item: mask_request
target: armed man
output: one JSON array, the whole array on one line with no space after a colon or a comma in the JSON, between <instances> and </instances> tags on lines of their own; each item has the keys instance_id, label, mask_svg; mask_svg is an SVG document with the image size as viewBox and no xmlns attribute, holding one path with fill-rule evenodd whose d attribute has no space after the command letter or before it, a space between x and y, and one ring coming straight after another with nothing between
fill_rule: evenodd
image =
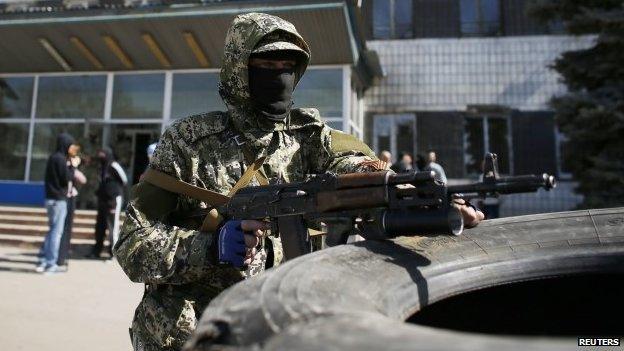
<instances>
[{"instance_id":1,"label":"armed man","mask_svg":"<svg viewBox=\"0 0 624 351\"><path fill-rule=\"evenodd\" d=\"M137 308L131 330L132 343L135 350L179 350L195 328L201 313L209 302L224 289L271 266L278 265L282 257L278 238L265 237L266 223L254 220L225 221L217 226L206 225L205 219L212 207L210 196L230 195L242 187L301 181L311 174L368 172L387 168L364 143L349 135L330 129L321 119L318 110L311 108L293 108L292 92L305 71L310 59L310 49L292 24L275 16L257 13L236 16L227 34L218 90L228 108L226 112L211 112L182 119L171 125L162 136L144 180L135 187L127 211L127 217L114 253L131 281L145 283L146 289L143 299ZM459 205L467 225L476 225L483 215L469 206ZM194 196L188 189L198 189L207 196Z\"/></svg>"}]
</instances>

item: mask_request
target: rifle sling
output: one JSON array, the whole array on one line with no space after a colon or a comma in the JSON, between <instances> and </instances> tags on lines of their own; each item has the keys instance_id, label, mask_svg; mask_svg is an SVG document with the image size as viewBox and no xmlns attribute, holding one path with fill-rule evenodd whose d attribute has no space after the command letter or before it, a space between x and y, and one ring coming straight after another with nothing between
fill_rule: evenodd
<instances>
[{"instance_id":1,"label":"rifle sling","mask_svg":"<svg viewBox=\"0 0 624 351\"><path fill-rule=\"evenodd\" d=\"M227 203L234 194L240 189L248 185L254 176L255 176L262 185L263 183L258 175L266 157L261 157L255 161L248 167L240 178L227 195L224 195L207 189L201 188L178 179L167 174L150 168L148 168L143 177L143 180L158 187L173 193L185 195L204 202L213 207L219 206ZM222 219L223 219L214 208L206 216L199 230L211 232L215 231ZM267 178L263 176L265 181Z\"/></svg>"},{"instance_id":2,"label":"rifle sling","mask_svg":"<svg viewBox=\"0 0 624 351\"><path fill-rule=\"evenodd\" d=\"M193 185L164 173L151 168L148 168L145 173L142 180L168 191L178 194L182 194L207 203L212 206L218 206L227 203L230 198L228 196Z\"/></svg>"},{"instance_id":3,"label":"rifle sling","mask_svg":"<svg viewBox=\"0 0 624 351\"><path fill-rule=\"evenodd\" d=\"M263 156L252 162L237 182L231 189L228 194L228 198L229 197L233 196L236 192L242 188L246 187L251 181L255 176L261 185L266 185L261 182L259 178L260 173L259 172L267 156Z\"/></svg>"}]
</instances>

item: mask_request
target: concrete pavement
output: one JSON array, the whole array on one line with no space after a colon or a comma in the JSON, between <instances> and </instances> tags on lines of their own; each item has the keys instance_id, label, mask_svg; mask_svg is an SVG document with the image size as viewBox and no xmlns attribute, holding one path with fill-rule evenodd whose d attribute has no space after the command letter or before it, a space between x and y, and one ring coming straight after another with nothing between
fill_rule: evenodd
<instances>
[{"instance_id":1,"label":"concrete pavement","mask_svg":"<svg viewBox=\"0 0 624 351\"><path fill-rule=\"evenodd\" d=\"M129 281L119 266L115 261L107 261L74 259L69 261L69 272L47 276L34 273L37 250L12 247L0 247L0 349L7 350L100 351L124 351L131 350L128 333L128 329L136 306L142 297L143 286Z\"/></svg>"}]
</instances>

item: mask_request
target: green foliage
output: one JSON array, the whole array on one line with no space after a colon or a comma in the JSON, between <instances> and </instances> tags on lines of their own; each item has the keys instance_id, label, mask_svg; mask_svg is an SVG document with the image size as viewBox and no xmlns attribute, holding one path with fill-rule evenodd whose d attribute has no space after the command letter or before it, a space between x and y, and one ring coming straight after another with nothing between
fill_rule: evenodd
<instances>
[{"instance_id":1,"label":"green foliage","mask_svg":"<svg viewBox=\"0 0 624 351\"><path fill-rule=\"evenodd\" d=\"M582 208L620 206L624 203L624 0L533 0L529 12L543 21L561 21L568 32L575 35L596 34L595 44L591 47L583 50L567 52L557 59L553 66L561 75L570 92L565 95L552 100L558 126L567 138L564 161L579 184L577 191L585 196Z\"/></svg>"}]
</instances>

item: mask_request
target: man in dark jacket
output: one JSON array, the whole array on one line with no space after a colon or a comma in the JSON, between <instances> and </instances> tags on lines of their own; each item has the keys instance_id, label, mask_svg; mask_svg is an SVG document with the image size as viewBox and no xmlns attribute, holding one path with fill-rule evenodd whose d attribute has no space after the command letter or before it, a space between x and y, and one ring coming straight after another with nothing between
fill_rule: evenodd
<instances>
[{"instance_id":1,"label":"man in dark jacket","mask_svg":"<svg viewBox=\"0 0 624 351\"><path fill-rule=\"evenodd\" d=\"M60 242L63 231L67 210L68 183L74 178L74 168L68 160L77 154L78 148L72 136L66 133L62 133L57 138L57 149L49 158L46 165L45 176L45 204L47 209L49 229L39 254L39 262L35 271L42 273L56 273L60 271L57 262Z\"/></svg>"},{"instance_id":2,"label":"man in dark jacket","mask_svg":"<svg viewBox=\"0 0 624 351\"><path fill-rule=\"evenodd\" d=\"M122 203L122 197L124 189L127 183L127 177L122 167L115 161L113 153L109 147L105 147L98 151L97 156L101 166L100 183L96 193L98 200L98 206L95 231L96 243L89 257L99 258L104 244L105 232L108 228L110 245L109 252L112 259L112 249L119 235L119 220Z\"/></svg>"},{"instance_id":3,"label":"man in dark jacket","mask_svg":"<svg viewBox=\"0 0 624 351\"><path fill-rule=\"evenodd\" d=\"M402 173L410 171L413 169L413 161L412 157L409 153L405 152L401 152L397 161L391 166L391 170L392 170L396 173Z\"/></svg>"}]
</instances>

